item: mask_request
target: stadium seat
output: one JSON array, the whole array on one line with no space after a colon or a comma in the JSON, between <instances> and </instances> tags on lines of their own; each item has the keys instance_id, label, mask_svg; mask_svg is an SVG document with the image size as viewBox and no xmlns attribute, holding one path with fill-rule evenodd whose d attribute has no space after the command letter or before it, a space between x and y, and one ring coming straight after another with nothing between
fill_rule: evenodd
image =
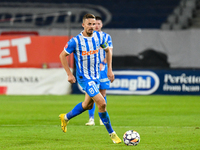
<instances>
[{"instance_id":1,"label":"stadium seat","mask_svg":"<svg viewBox=\"0 0 200 150\"><path fill-rule=\"evenodd\" d=\"M180 24L173 24L172 26L172 30L179 30L183 29L182 25Z\"/></svg>"},{"instance_id":2,"label":"stadium seat","mask_svg":"<svg viewBox=\"0 0 200 150\"><path fill-rule=\"evenodd\" d=\"M169 23L164 23L161 25L161 29L164 30L171 30L171 24Z\"/></svg>"},{"instance_id":3,"label":"stadium seat","mask_svg":"<svg viewBox=\"0 0 200 150\"><path fill-rule=\"evenodd\" d=\"M167 22L173 24L177 22L177 16L173 14L171 15L167 18Z\"/></svg>"},{"instance_id":4,"label":"stadium seat","mask_svg":"<svg viewBox=\"0 0 200 150\"><path fill-rule=\"evenodd\" d=\"M187 2L186 0L185 6L186 8L190 8L194 10L196 7L196 2L193 0L188 0Z\"/></svg>"},{"instance_id":5,"label":"stadium seat","mask_svg":"<svg viewBox=\"0 0 200 150\"><path fill-rule=\"evenodd\" d=\"M190 8L184 8L182 14L184 16L189 17L187 18L192 18L193 16L193 10Z\"/></svg>"},{"instance_id":6,"label":"stadium seat","mask_svg":"<svg viewBox=\"0 0 200 150\"><path fill-rule=\"evenodd\" d=\"M173 12L175 15L180 15L182 12L182 7L179 6L175 8Z\"/></svg>"},{"instance_id":7,"label":"stadium seat","mask_svg":"<svg viewBox=\"0 0 200 150\"><path fill-rule=\"evenodd\" d=\"M182 25L183 28L187 28L189 25L188 17L181 15L183 16L179 16L178 18L178 22L181 26Z\"/></svg>"}]
</instances>

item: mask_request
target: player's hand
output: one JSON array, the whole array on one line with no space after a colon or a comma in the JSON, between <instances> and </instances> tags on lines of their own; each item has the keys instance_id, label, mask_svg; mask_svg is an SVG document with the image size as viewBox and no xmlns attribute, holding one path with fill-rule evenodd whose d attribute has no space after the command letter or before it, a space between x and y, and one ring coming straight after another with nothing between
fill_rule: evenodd
<instances>
[{"instance_id":1,"label":"player's hand","mask_svg":"<svg viewBox=\"0 0 200 150\"><path fill-rule=\"evenodd\" d=\"M100 71L102 71L104 65L101 63L100 64Z\"/></svg>"},{"instance_id":2,"label":"player's hand","mask_svg":"<svg viewBox=\"0 0 200 150\"><path fill-rule=\"evenodd\" d=\"M68 82L72 83L71 84L76 82L76 78L72 75L69 75L68 78Z\"/></svg>"},{"instance_id":3,"label":"player's hand","mask_svg":"<svg viewBox=\"0 0 200 150\"><path fill-rule=\"evenodd\" d=\"M115 78L113 72L108 70L107 77L108 75L108 79L112 82L111 83L113 82Z\"/></svg>"}]
</instances>

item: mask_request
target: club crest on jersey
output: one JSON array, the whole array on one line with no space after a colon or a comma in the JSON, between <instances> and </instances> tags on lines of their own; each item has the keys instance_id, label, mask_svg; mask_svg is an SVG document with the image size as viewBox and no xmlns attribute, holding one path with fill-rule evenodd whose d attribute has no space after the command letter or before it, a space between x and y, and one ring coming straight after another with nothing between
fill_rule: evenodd
<instances>
[{"instance_id":1,"label":"club crest on jersey","mask_svg":"<svg viewBox=\"0 0 200 150\"><path fill-rule=\"evenodd\" d=\"M86 52L88 51L82 51L82 56L90 55L98 53L99 49L95 50L93 50Z\"/></svg>"},{"instance_id":2,"label":"club crest on jersey","mask_svg":"<svg viewBox=\"0 0 200 150\"><path fill-rule=\"evenodd\" d=\"M99 43L100 42L96 41L96 47L100 47Z\"/></svg>"}]
</instances>

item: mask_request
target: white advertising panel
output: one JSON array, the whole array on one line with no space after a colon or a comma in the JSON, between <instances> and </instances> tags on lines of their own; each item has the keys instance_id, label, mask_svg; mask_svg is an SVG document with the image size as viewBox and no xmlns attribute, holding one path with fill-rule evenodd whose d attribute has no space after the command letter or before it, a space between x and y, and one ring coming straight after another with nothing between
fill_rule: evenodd
<instances>
[{"instance_id":1,"label":"white advertising panel","mask_svg":"<svg viewBox=\"0 0 200 150\"><path fill-rule=\"evenodd\" d=\"M111 85L109 89L107 91L108 94L129 94L144 95L148 95L153 93L158 89L160 81L159 82L159 78L154 72L150 71L114 71L115 77L115 79L113 83L111 83Z\"/></svg>"},{"instance_id":2,"label":"white advertising panel","mask_svg":"<svg viewBox=\"0 0 200 150\"><path fill-rule=\"evenodd\" d=\"M41 69L27 68L13 69L4 68L0 69L0 94L13 95L50 95L48 94L57 95L70 94L71 90L71 85L68 81L67 75L64 69L63 68L49 69Z\"/></svg>"}]
</instances>

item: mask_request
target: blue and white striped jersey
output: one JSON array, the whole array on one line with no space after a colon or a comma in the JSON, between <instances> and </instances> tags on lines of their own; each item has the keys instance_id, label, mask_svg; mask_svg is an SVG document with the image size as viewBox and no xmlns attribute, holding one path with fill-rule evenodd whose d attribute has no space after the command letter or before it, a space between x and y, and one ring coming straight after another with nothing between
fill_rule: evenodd
<instances>
[{"instance_id":1,"label":"blue and white striped jersey","mask_svg":"<svg viewBox=\"0 0 200 150\"><path fill-rule=\"evenodd\" d=\"M105 48L109 47L108 46L107 41L106 43L105 38L103 35L96 31L94 31L92 37L87 37L83 36L82 32L68 41L64 49L67 52L65 53L71 54L73 51L74 55L76 64L76 76L80 78L81 77L88 79L99 79L99 74L100 70L99 66L100 62L99 51L100 47Z\"/></svg>"},{"instance_id":2,"label":"blue and white striped jersey","mask_svg":"<svg viewBox=\"0 0 200 150\"><path fill-rule=\"evenodd\" d=\"M110 35L102 31L99 33L103 35L101 36L104 36L106 41L107 42L109 47L112 48L113 48L112 40ZM106 56L106 52L101 48L99 52L100 52L100 59L102 63L103 61L104 60Z\"/></svg>"}]
</instances>

